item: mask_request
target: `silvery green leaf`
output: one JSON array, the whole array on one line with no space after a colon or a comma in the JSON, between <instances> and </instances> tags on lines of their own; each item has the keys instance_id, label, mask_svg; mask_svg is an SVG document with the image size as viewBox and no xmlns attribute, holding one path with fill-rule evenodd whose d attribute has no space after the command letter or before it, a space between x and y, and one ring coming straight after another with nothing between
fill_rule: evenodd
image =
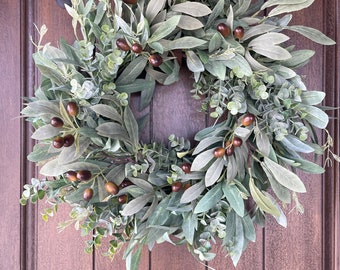
<instances>
[{"instance_id":1,"label":"silvery green leaf","mask_svg":"<svg viewBox=\"0 0 340 270\"><path fill-rule=\"evenodd\" d=\"M227 16L226 26L227 25L231 28L229 29L234 29L234 14L233 7L231 4L229 7L229 12Z\"/></svg>"},{"instance_id":2,"label":"silvery green leaf","mask_svg":"<svg viewBox=\"0 0 340 270\"><path fill-rule=\"evenodd\" d=\"M205 185L204 181L201 181L197 183L185 190L181 198L180 203L185 204L183 203L188 203L198 198L205 189Z\"/></svg>"},{"instance_id":3,"label":"silvery green leaf","mask_svg":"<svg viewBox=\"0 0 340 270\"><path fill-rule=\"evenodd\" d=\"M296 158L292 158L295 162L299 163L299 166L296 167L306 172L316 174L321 174L325 172L325 169L319 165L307 160L301 158L301 159Z\"/></svg>"},{"instance_id":4,"label":"silvery green leaf","mask_svg":"<svg viewBox=\"0 0 340 270\"><path fill-rule=\"evenodd\" d=\"M268 15L269 17L273 17L283 13L290 13L296 11L301 10L308 7L309 6L315 1L313 0L307 0L300 4L296 4L292 5L290 4L286 5L282 5L282 4L271 10Z\"/></svg>"},{"instance_id":5,"label":"silvery green leaf","mask_svg":"<svg viewBox=\"0 0 340 270\"><path fill-rule=\"evenodd\" d=\"M320 31L316 29L304 26L290 26L286 29L297 32L302 35L317 43L324 45L333 45L336 43L335 42Z\"/></svg>"},{"instance_id":6,"label":"silvery green leaf","mask_svg":"<svg viewBox=\"0 0 340 270\"><path fill-rule=\"evenodd\" d=\"M108 137L114 139L116 139L127 142L132 142L129 140L129 136L126 130L120 125L116 123L111 122L107 122L100 125L96 128L96 130L100 136Z\"/></svg>"},{"instance_id":7,"label":"silvery green leaf","mask_svg":"<svg viewBox=\"0 0 340 270\"><path fill-rule=\"evenodd\" d=\"M302 103L303 103L307 105L316 105L320 103L324 100L326 94L324 92L318 91L304 91L301 93L301 97Z\"/></svg>"},{"instance_id":8,"label":"silvery green leaf","mask_svg":"<svg viewBox=\"0 0 340 270\"><path fill-rule=\"evenodd\" d=\"M57 158L60 165L65 164L73 162L80 158L82 155L87 149L90 144L90 140L86 138L81 137L79 140L79 145L77 145L77 142L73 143L70 147L64 147Z\"/></svg>"},{"instance_id":9,"label":"silvery green leaf","mask_svg":"<svg viewBox=\"0 0 340 270\"><path fill-rule=\"evenodd\" d=\"M235 158L233 155L228 157L227 170L226 179L228 180L232 180L236 177L238 170L238 169Z\"/></svg>"},{"instance_id":10,"label":"silvery green leaf","mask_svg":"<svg viewBox=\"0 0 340 270\"><path fill-rule=\"evenodd\" d=\"M263 9L276 5L292 5L301 4L307 1L305 0L268 0L261 6L261 10L265 10Z\"/></svg>"},{"instance_id":11,"label":"silvery green leaf","mask_svg":"<svg viewBox=\"0 0 340 270\"><path fill-rule=\"evenodd\" d=\"M188 67L190 71L195 72L203 72L204 70L204 66L201 61L200 59L193 51L189 50L187 51L186 52L186 62Z\"/></svg>"},{"instance_id":12,"label":"silvery green leaf","mask_svg":"<svg viewBox=\"0 0 340 270\"><path fill-rule=\"evenodd\" d=\"M124 85L133 83L137 78L143 71L148 61L146 57L142 56L139 56L132 60L129 64L123 71L120 75L115 82L117 86L118 85Z\"/></svg>"},{"instance_id":13,"label":"silvery green leaf","mask_svg":"<svg viewBox=\"0 0 340 270\"><path fill-rule=\"evenodd\" d=\"M215 62L210 62L210 63L205 65L205 69L213 75L217 77L217 78L221 80L225 80L226 74L226 66L220 61L213 61Z\"/></svg>"},{"instance_id":14,"label":"silvery green leaf","mask_svg":"<svg viewBox=\"0 0 340 270\"><path fill-rule=\"evenodd\" d=\"M48 151L50 147L50 144L36 144L35 146L34 144L33 150L27 157L27 158L29 161L38 163L38 162L50 159L60 153L56 152L51 153Z\"/></svg>"},{"instance_id":15,"label":"silvery green leaf","mask_svg":"<svg viewBox=\"0 0 340 270\"><path fill-rule=\"evenodd\" d=\"M308 105L302 105L298 106L299 111L300 110L305 114L303 118L304 119L314 126L321 129L325 129L328 124L329 118L327 114L322 110L316 107Z\"/></svg>"},{"instance_id":16,"label":"silvery green leaf","mask_svg":"<svg viewBox=\"0 0 340 270\"><path fill-rule=\"evenodd\" d=\"M245 54L245 58L248 62L252 69L252 70L257 71L264 71L268 70L268 68L260 63L252 57L248 50L246 50Z\"/></svg>"},{"instance_id":17,"label":"silvery green leaf","mask_svg":"<svg viewBox=\"0 0 340 270\"><path fill-rule=\"evenodd\" d=\"M261 165L264 171L267 176L270 183L271 187L276 195L282 202L289 203L291 202L291 195L289 189L280 184L275 178L272 174L270 170L269 171L265 165L266 164L261 163Z\"/></svg>"},{"instance_id":18,"label":"silvery green leaf","mask_svg":"<svg viewBox=\"0 0 340 270\"><path fill-rule=\"evenodd\" d=\"M213 151L212 149L209 149L205 151L196 156L194 160L193 161L191 168L192 171L199 171L201 170L214 158Z\"/></svg>"},{"instance_id":19,"label":"silvery green leaf","mask_svg":"<svg viewBox=\"0 0 340 270\"><path fill-rule=\"evenodd\" d=\"M190 15L194 17L202 17L208 15L212 12L210 8L206 5L202 3L195 2L189 1L187 1L182 3L176 4L171 7L172 11L180 12L186 14Z\"/></svg>"},{"instance_id":20,"label":"silvery green leaf","mask_svg":"<svg viewBox=\"0 0 340 270\"><path fill-rule=\"evenodd\" d=\"M60 132L60 128L53 127L52 125L48 124L41 127L36 130L35 131L31 136L32 139L38 140L42 140L49 139L59 134Z\"/></svg>"},{"instance_id":21,"label":"silvery green leaf","mask_svg":"<svg viewBox=\"0 0 340 270\"><path fill-rule=\"evenodd\" d=\"M219 142L222 143L223 141L223 137L207 137L200 141L199 143L196 147L192 155L196 155L198 154L210 146L214 144Z\"/></svg>"},{"instance_id":22,"label":"silvery green leaf","mask_svg":"<svg viewBox=\"0 0 340 270\"><path fill-rule=\"evenodd\" d=\"M182 15L180 20L178 24L178 27L185 30L196 30L201 28L204 27L203 23L199 20L193 17L185 15Z\"/></svg>"},{"instance_id":23,"label":"silvery green leaf","mask_svg":"<svg viewBox=\"0 0 340 270\"><path fill-rule=\"evenodd\" d=\"M242 218L242 222L245 236L249 241L255 242L256 240L256 233L255 229L254 224L249 214L247 214Z\"/></svg>"},{"instance_id":24,"label":"silvery green leaf","mask_svg":"<svg viewBox=\"0 0 340 270\"><path fill-rule=\"evenodd\" d=\"M241 195L241 193L239 189L238 189L236 185L230 184L226 181L222 184L222 188L224 195L228 201L230 206L231 206L238 215L242 217L244 216L244 209L245 211L244 205L244 201Z\"/></svg>"},{"instance_id":25,"label":"silvery green leaf","mask_svg":"<svg viewBox=\"0 0 340 270\"><path fill-rule=\"evenodd\" d=\"M183 233L187 242L191 245L193 245L194 238L195 234L195 230L197 229L198 224L198 220L197 215L191 212L187 213L184 213L183 216L183 222L182 227Z\"/></svg>"},{"instance_id":26,"label":"silvery green leaf","mask_svg":"<svg viewBox=\"0 0 340 270\"><path fill-rule=\"evenodd\" d=\"M239 67L240 71L246 76L251 76L253 73L251 68L247 60L242 56L238 54L235 54L235 55L232 59L225 61L224 62L225 65L231 69L234 69L235 67Z\"/></svg>"},{"instance_id":27,"label":"silvery green leaf","mask_svg":"<svg viewBox=\"0 0 340 270\"><path fill-rule=\"evenodd\" d=\"M138 125L136 120L129 106L126 106L124 110L124 122L127 132L132 143L135 149L137 148L139 141L139 136Z\"/></svg>"},{"instance_id":28,"label":"silvery green leaf","mask_svg":"<svg viewBox=\"0 0 340 270\"><path fill-rule=\"evenodd\" d=\"M146 8L145 15L146 18L150 24L152 23L155 18L159 13L161 11L164 9L164 6L166 2L166 0L150 0Z\"/></svg>"},{"instance_id":29,"label":"silvery green leaf","mask_svg":"<svg viewBox=\"0 0 340 270\"><path fill-rule=\"evenodd\" d=\"M314 51L310 50L298 50L296 51L290 52L292 57L292 58L286 60L280 61L281 64L287 67L289 67L293 69L295 69L302 66L306 64L309 60L315 53Z\"/></svg>"},{"instance_id":30,"label":"silvery green leaf","mask_svg":"<svg viewBox=\"0 0 340 270\"><path fill-rule=\"evenodd\" d=\"M287 219L284 213L279 205L275 200L269 193L265 192L264 192L266 196L270 199L277 208L279 210L280 214L280 216L278 217L274 216L274 217L278 224L285 228L287 227Z\"/></svg>"},{"instance_id":31,"label":"silvery green leaf","mask_svg":"<svg viewBox=\"0 0 340 270\"><path fill-rule=\"evenodd\" d=\"M120 16L116 15L115 18L116 21L118 26L123 30L123 32L129 36L132 36L132 32L131 28Z\"/></svg>"},{"instance_id":32,"label":"silvery green leaf","mask_svg":"<svg viewBox=\"0 0 340 270\"><path fill-rule=\"evenodd\" d=\"M268 156L270 152L270 146L271 144L268 136L265 132L261 131L256 125L254 132L255 134L256 144L259 150L263 155Z\"/></svg>"},{"instance_id":33,"label":"silvery green leaf","mask_svg":"<svg viewBox=\"0 0 340 270\"><path fill-rule=\"evenodd\" d=\"M235 268L241 256L243 251L244 241L245 241L244 236L244 232L242 224L242 219L238 216L236 214L235 219L235 241L234 245L230 248L230 256L232 260Z\"/></svg>"},{"instance_id":34,"label":"silvery green leaf","mask_svg":"<svg viewBox=\"0 0 340 270\"><path fill-rule=\"evenodd\" d=\"M273 176L280 184L293 191L302 193L306 192L306 189L304 184L301 180L296 174L292 172L280 165L270 159L266 157L264 157L264 161L263 161L266 167L271 173Z\"/></svg>"},{"instance_id":35,"label":"silvery green leaf","mask_svg":"<svg viewBox=\"0 0 340 270\"><path fill-rule=\"evenodd\" d=\"M291 69L287 67L280 65L273 65L269 67L277 74L285 79L290 79L296 76L297 75L294 70Z\"/></svg>"},{"instance_id":36,"label":"silvery green leaf","mask_svg":"<svg viewBox=\"0 0 340 270\"><path fill-rule=\"evenodd\" d=\"M134 184L139 187L146 191L151 192L153 191L153 186L146 180L139 178L131 177L127 178Z\"/></svg>"},{"instance_id":37,"label":"silvery green leaf","mask_svg":"<svg viewBox=\"0 0 340 270\"><path fill-rule=\"evenodd\" d=\"M153 80L137 79L131 84L123 85L117 85L117 91L122 93L123 92L130 94L130 93L134 93L143 91L146 87L147 88L149 89L154 87L155 83Z\"/></svg>"},{"instance_id":38,"label":"silvery green leaf","mask_svg":"<svg viewBox=\"0 0 340 270\"><path fill-rule=\"evenodd\" d=\"M144 206L148 203L153 196L153 194L152 193L148 193L134 199L127 203L121 212L122 215L125 216L131 216L137 213L141 210L142 210Z\"/></svg>"},{"instance_id":39,"label":"silvery green leaf","mask_svg":"<svg viewBox=\"0 0 340 270\"><path fill-rule=\"evenodd\" d=\"M154 195L152 203L150 207L148 207L148 209L145 213L142 219L142 221L144 221L153 213L156 208L158 204L158 200L156 195Z\"/></svg>"},{"instance_id":40,"label":"silvery green leaf","mask_svg":"<svg viewBox=\"0 0 340 270\"><path fill-rule=\"evenodd\" d=\"M277 26L268 24L261 24L259 25L253 26L251 27L245 32L243 37L242 40L244 40L244 41L255 36L256 36L269 32L273 31L277 29Z\"/></svg>"},{"instance_id":41,"label":"silvery green leaf","mask_svg":"<svg viewBox=\"0 0 340 270\"><path fill-rule=\"evenodd\" d=\"M90 107L95 113L96 113L117 122L122 123L122 118L115 108L109 105L103 104L97 104Z\"/></svg>"},{"instance_id":42,"label":"silvery green leaf","mask_svg":"<svg viewBox=\"0 0 340 270\"><path fill-rule=\"evenodd\" d=\"M160 40L159 42L163 47L165 51L169 51L177 49L189 49L196 48L207 43L207 41L193 37L186 36L188 37L184 37L176 39L171 41L165 40Z\"/></svg>"},{"instance_id":43,"label":"silvery green leaf","mask_svg":"<svg viewBox=\"0 0 340 270\"><path fill-rule=\"evenodd\" d=\"M204 195L198 202L194 210L194 213L200 213L208 211L214 207L216 206L216 205L221 199L223 195L223 193L221 187L221 183L217 184Z\"/></svg>"},{"instance_id":44,"label":"silvery green leaf","mask_svg":"<svg viewBox=\"0 0 340 270\"><path fill-rule=\"evenodd\" d=\"M154 79L150 78L147 78L148 83L149 87L145 87L141 92L141 96L139 110L141 111L147 107L148 106L149 106L152 100L155 88L156 83Z\"/></svg>"},{"instance_id":45,"label":"silvery green leaf","mask_svg":"<svg viewBox=\"0 0 340 270\"><path fill-rule=\"evenodd\" d=\"M220 33L216 33L210 38L208 48L209 53L211 53L217 50L221 47L223 42L223 38ZM234 54L230 52L231 53L227 55L228 57L227 59L233 58ZM222 60L217 57L216 59L214 56L214 60Z\"/></svg>"},{"instance_id":46,"label":"silvery green leaf","mask_svg":"<svg viewBox=\"0 0 340 270\"><path fill-rule=\"evenodd\" d=\"M125 165L121 164L120 165L114 166L106 175L106 179L115 183L115 184L120 185L125 178Z\"/></svg>"},{"instance_id":47,"label":"silvery green leaf","mask_svg":"<svg viewBox=\"0 0 340 270\"><path fill-rule=\"evenodd\" d=\"M263 211L274 216L278 216L281 214L280 213L276 207L269 198L264 195L256 186L253 178L250 178L249 185L251 195L254 200L259 208Z\"/></svg>"},{"instance_id":48,"label":"silvery green leaf","mask_svg":"<svg viewBox=\"0 0 340 270\"><path fill-rule=\"evenodd\" d=\"M206 187L212 186L219 178L223 170L225 163L226 163L224 159L221 157L222 158L217 158L210 166L207 171L205 177L205 183Z\"/></svg>"},{"instance_id":49,"label":"silvery green leaf","mask_svg":"<svg viewBox=\"0 0 340 270\"><path fill-rule=\"evenodd\" d=\"M177 15L173 16L164 22L160 23L158 27L151 36L148 41L148 44L158 41L161 39L165 38L167 36L174 30L175 30L180 20L181 15Z\"/></svg>"},{"instance_id":50,"label":"silvery green leaf","mask_svg":"<svg viewBox=\"0 0 340 270\"><path fill-rule=\"evenodd\" d=\"M252 131L250 129L238 126L234 131L234 134L238 137L242 138L245 142L247 140L250 135Z\"/></svg>"},{"instance_id":51,"label":"silvery green leaf","mask_svg":"<svg viewBox=\"0 0 340 270\"><path fill-rule=\"evenodd\" d=\"M205 28L208 29L216 19L217 18L219 17L223 10L224 6L224 0L219 0L215 5L211 13L208 18L208 19L205 25Z\"/></svg>"},{"instance_id":52,"label":"silvery green leaf","mask_svg":"<svg viewBox=\"0 0 340 270\"><path fill-rule=\"evenodd\" d=\"M48 162L44 165L42 167L40 170L40 174L47 176L58 176L70 170L76 171L81 170L90 170L92 173L97 172L100 170L98 165L88 162L77 162L63 165L59 164L58 159L53 159Z\"/></svg>"},{"instance_id":53,"label":"silvery green leaf","mask_svg":"<svg viewBox=\"0 0 340 270\"><path fill-rule=\"evenodd\" d=\"M244 15L247 11L250 6L252 1L250 0L239 0L234 7L233 7L235 11L234 12L235 15L233 16L238 17L240 15Z\"/></svg>"},{"instance_id":54,"label":"silvery green leaf","mask_svg":"<svg viewBox=\"0 0 340 270\"><path fill-rule=\"evenodd\" d=\"M21 112L22 114L28 117L34 117L41 116L45 114L50 114L56 116L60 116L59 107L56 103L50 101L42 100L36 100L38 101L30 102Z\"/></svg>"},{"instance_id":55,"label":"silvery green leaf","mask_svg":"<svg viewBox=\"0 0 340 270\"><path fill-rule=\"evenodd\" d=\"M292 135L288 134L288 135L284 137L281 141L282 144L289 149L295 151L303 153L310 153L314 152L314 149L308 145L304 143L296 137Z\"/></svg>"},{"instance_id":56,"label":"silvery green leaf","mask_svg":"<svg viewBox=\"0 0 340 270\"><path fill-rule=\"evenodd\" d=\"M270 32L272 33L267 33L255 38L249 43L248 47L259 54L263 55L274 60L285 60L291 58L291 54L285 49L279 46L277 46L277 44L281 44L289 39L289 37L281 33L280 33Z\"/></svg>"}]
</instances>

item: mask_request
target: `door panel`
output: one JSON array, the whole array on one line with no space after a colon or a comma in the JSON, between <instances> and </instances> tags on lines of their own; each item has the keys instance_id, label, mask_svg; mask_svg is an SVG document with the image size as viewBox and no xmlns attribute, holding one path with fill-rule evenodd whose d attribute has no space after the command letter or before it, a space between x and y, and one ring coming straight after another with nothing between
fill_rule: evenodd
<instances>
[{"instance_id":1,"label":"door panel","mask_svg":"<svg viewBox=\"0 0 340 270\"><path fill-rule=\"evenodd\" d=\"M124 269L126 263L120 259L122 252L118 254L113 261L99 254L106 251L104 247L90 255L83 253L85 239L71 226L61 233L57 233L58 222L68 219L68 206L60 207L56 216L46 223L41 218L41 213L47 205L41 201L38 207L30 206L22 209L17 202L24 182L28 182L35 171L31 164L26 162L26 155L33 143L29 140L30 128L18 119L21 103L21 96L32 94L33 84L38 82L38 74L32 66L31 54L33 49L29 42L29 34L36 38L33 22L40 26L44 23L50 29L43 42L53 41L55 45L62 36L69 42L73 42L73 32L70 18L65 10L59 8L53 0L2 0L0 3L1 63L0 67L3 80L1 84L0 119L3 126L3 143L0 154L1 158L0 191L3 201L0 205L0 210L5 218L1 222L0 236L2 240L0 256L0 269L30 270L47 269L62 269L66 270L81 269L89 270ZM257 227L257 243L251 243L241 259L236 269L275 270L307 269L316 270L339 270L339 167L336 163L333 168L328 169L324 177L301 174L308 192L299 196L306 212L302 215L287 210L288 228L284 229L273 220L269 218L265 229ZM307 76L307 86L312 90L324 89L327 93L327 105L339 106L339 78L340 62L338 58L340 46L339 30L340 16L338 0L321 1L317 0L307 11L297 13L294 24L302 24L317 28L325 32L339 43L335 46L325 48L315 44L298 35L294 36L292 43L297 44L297 48L309 48L316 50L316 54L308 66L299 72ZM194 134L209 122L203 114L197 112L198 104L190 96L192 80L189 73L183 69L180 82L170 86L157 86L154 99L151 106L138 115L148 114L149 122L143 132L142 139L146 141L153 139L166 141L170 134L192 138ZM169 244L162 244L154 247L151 253L145 248L142 257L140 270L155 270L208 269L207 266L220 270L233 269L231 261L216 245L217 256L215 260L204 266L191 257L185 246L175 248ZM329 129L334 138L339 139L338 111L330 111L331 119ZM138 97L133 97L134 110L137 114ZM339 153L339 142L335 140L334 150Z\"/></svg>"}]
</instances>

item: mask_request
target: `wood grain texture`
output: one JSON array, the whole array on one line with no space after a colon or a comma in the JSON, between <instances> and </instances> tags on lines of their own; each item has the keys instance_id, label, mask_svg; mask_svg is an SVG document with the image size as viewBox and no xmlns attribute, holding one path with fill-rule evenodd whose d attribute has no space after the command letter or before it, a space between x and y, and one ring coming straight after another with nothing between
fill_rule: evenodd
<instances>
[{"instance_id":1,"label":"wood grain texture","mask_svg":"<svg viewBox=\"0 0 340 270\"><path fill-rule=\"evenodd\" d=\"M0 195L2 201L0 205L0 211L2 215L1 222L0 236L1 240L0 257L0 269L12 269L16 270L20 269L20 206L18 203L18 198L20 186L20 143L20 119L18 118L20 110L20 68L20 43L15 41L20 40L20 7L18 1L5 0L0 2L0 25L1 41L0 51L1 55L0 62L1 86L0 95L0 121L2 129L2 135L0 157L1 161L0 166L0 186L1 184Z\"/></svg>"},{"instance_id":2,"label":"wood grain texture","mask_svg":"<svg viewBox=\"0 0 340 270\"><path fill-rule=\"evenodd\" d=\"M37 232L38 238L37 243L38 247L37 252L37 261L38 269L46 269L53 270L62 269L66 270L83 269L92 269L93 260L93 256L84 253L84 241L87 239L80 236L80 231L75 231L72 225L61 233L57 234L57 229L58 223L69 219L68 215L70 208L66 205L61 205L56 216L46 223L41 219L40 214L45 207L50 207L43 201L39 203L39 212L36 218L38 222L38 227ZM58 45L58 42L62 36L69 42L73 43L74 39L73 30L70 17L64 9L59 8L54 0L37 0L37 5L38 9L36 22L39 27L44 23L49 29L43 41L50 42L54 45Z\"/></svg>"},{"instance_id":3,"label":"wood grain texture","mask_svg":"<svg viewBox=\"0 0 340 270\"><path fill-rule=\"evenodd\" d=\"M280 227L272 218L265 230L265 269L290 270L290 269L299 270L309 269L314 270L322 269L322 208L320 203L323 199L322 191L323 187L322 177L318 175L312 175L298 172L300 177L306 186L307 194L299 194L299 200L305 208L305 212L302 216L295 211L288 212L294 205L290 206L286 212L288 221L288 225L286 229ZM319 90L324 89L324 80L323 73L319 71L324 63L323 56L324 48L297 34L289 33L291 37L291 43L296 44L296 49L302 49L302 48L314 50L316 53L307 66L299 70L299 74L305 76L304 80L308 90ZM307 10L296 12L291 25L305 25L322 30L323 18L323 1L317 1Z\"/></svg>"}]
</instances>

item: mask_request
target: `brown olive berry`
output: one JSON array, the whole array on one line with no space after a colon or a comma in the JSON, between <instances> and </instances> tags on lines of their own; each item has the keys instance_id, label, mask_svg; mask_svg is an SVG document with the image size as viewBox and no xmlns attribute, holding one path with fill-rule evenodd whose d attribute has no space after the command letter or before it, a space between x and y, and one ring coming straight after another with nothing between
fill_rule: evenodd
<instances>
[{"instance_id":1,"label":"brown olive berry","mask_svg":"<svg viewBox=\"0 0 340 270\"><path fill-rule=\"evenodd\" d=\"M116 195L119 191L119 190L118 186L114 183L110 181L109 181L105 183L105 188L107 192L113 195Z\"/></svg>"},{"instance_id":2,"label":"brown olive berry","mask_svg":"<svg viewBox=\"0 0 340 270\"><path fill-rule=\"evenodd\" d=\"M118 202L121 204L125 204L127 202L128 198L129 197L125 194L121 195L118 197Z\"/></svg>"},{"instance_id":3,"label":"brown olive berry","mask_svg":"<svg viewBox=\"0 0 340 270\"><path fill-rule=\"evenodd\" d=\"M92 199L93 195L94 192L92 188L86 188L83 193L83 196L84 200L89 201Z\"/></svg>"},{"instance_id":4,"label":"brown olive berry","mask_svg":"<svg viewBox=\"0 0 340 270\"><path fill-rule=\"evenodd\" d=\"M187 163L183 163L181 167L181 169L182 169L184 173L190 173L191 169L191 164Z\"/></svg>"},{"instance_id":5,"label":"brown olive berry","mask_svg":"<svg viewBox=\"0 0 340 270\"><path fill-rule=\"evenodd\" d=\"M130 180L126 179L124 180L123 181L119 186L120 189L122 189L128 186L133 185L133 184Z\"/></svg>"},{"instance_id":6,"label":"brown olive berry","mask_svg":"<svg viewBox=\"0 0 340 270\"><path fill-rule=\"evenodd\" d=\"M131 48L132 51L137 54L140 54L143 50L142 46L138 43L134 43Z\"/></svg>"},{"instance_id":7,"label":"brown olive berry","mask_svg":"<svg viewBox=\"0 0 340 270\"><path fill-rule=\"evenodd\" d=\"M233 34L235 38L240 40L241 39L243 38L244 34L244 28L241 26L239 26L235 28L233 32Z\"/></svg>"},{"instance_id":8,"label":"brown olive berry","mask_svg":"<svg viewBox=\"0 0 340 270\"><path fill-rule=\"evenodd\" d=\"M66 178L70 181L75 182L73 181L77 181L77 173L73 171L69 171L65 173Z\"/></svg>"},{"instance_id":9,"label":"brown olive berry","mask_svg":"<svg viewBox=\"0 0 340 270\"><path fill-rule=\"evenodd\" d=\"M232 145L235 147L240 147L241 146L243 142L241 138L237 137L234 137L232 141Z\"/></svg>"},{"instance_id":10,"label":"brown olive berry","mask_svg":"<svg viewBox=\"0 0 340 270\"><path fill-rule=\"evenodd\" d=\"M124 3L129 4L135 4L139 1L137 0L123 0Z\"/></svg>"},{"instance_id":11,"label":"brown olive berry","mask_svg":"<svg viewBox=\"0 0 340 270\"><path fill-rule=\"evenodd\" d=\"M181 190L182 186L182 182L174 182L172 185L172 191L175 192L179 192Z\"/></svg>"},{"instance_id":12,"label":"brown olive berry","mask_svg":"<svg viewBox=\"0 0 340 270\"><path fill-rule=\"evenodd\" d=\"M91 179L92 175L90 171L86 170L81 170L77 172L77 179L81 181L86 181Z\"/></svg>"},{"instance_id":13,"label":"brown olive berry","mask_svg":"<svg viewBox=\"0 0 340 270\"><path fill-rule=\"evenodd\" d=\"M218 32L220 32L223 37L227 37L231 34L231 30L230 27L223 23L219 23L217 26L217 28L216 28Z\"/></svg>"},{"instance_id":14,"label":"brown olive berry","mask_svg":"<svg viewBox=\"0 0 340 270\"><path fill-rule=\"evenodd\" d=\"M244 115L242 119L241 124L244 126L248 126L252 124L255 120L255 115L253 114L249 114L251 113Z\"/></svg>"},{"instance_id":15,"label":"brown olive berry","mask_svg":"<svg viewBox=\"0 0 340 270\"><path fill-rule=\"evenodd\" d=\"M64 143L64 138L60 136L58 136L54 138L53 143L52 143L54 147L59 149L59 148L63 147Z\"/></svg>"},{"instance_id":16,"label":"brown olive berry","mask_svg":"<svg viewBox=\"0 0 340 270\"><path fill-rule=\"evenodd\" d=\"M218 158L223 157L225 153L225 149L221 147L218 147L214 149L214 157Z\"/></svg>"},{"instance_id":17,"label":"brown olive berry","mask_svg":"<svg viewBox=\"0 0 340 270\"><path fill-rule=\"evenodd\" d=\"M76 103L74 102L68 102L66 108L67 113L71 116L76 116L78 113L78 107Z\"/></svg>"},{"instance_id":18,"label":"brown olive berry","mask_svg":"<svg viewBox=\"0 0 340 270\"><path fill-rule=\"evenodd\" d=\"M58 117L53 117L50 121L50 123L53 127L60 128L62 127L64 123L63 124L63 120Z\"/></svg>"},{"instance_id":19,"label":"brown olive berry","mask_svg":"<svg viewBox=\"0 0 340 270\"><path fill-rule=\"evenodd\" d=\"M228 156L230 156L234 154L234 147L235 146L231 145L229 147L225 149L225 154Z\"/></svg>"},{"instance_id":20,"label":"brown olive berry","mask_svg":"<svg viewBox=\"0 0 340 270\"><path fill-rule=\"evenodd\" d=\"M148 60L151 65L155 67L159 67L163 62L163 58L158 54L153 54L149 56Z\"/></svg>"},{"instance_id":21,"label":"brown olive berry","mask_svg":"<svg viewBox=\"0 0 340 270\"><path fill-rule=\"evenodd\" d=\"M75 139L73 135L69 134L67 135L65 135L64 138L64 145L62 146L66 147L69 147L74 143Z\"/></svg>"},{"instance_id":22,"label":"brown olive berry","mask_svg":"<svg viewBox=\"0 0 340 270\"><path fill-rule=\"evenodd\" d=\"M129 51L130 49L130 47L127 42L124 38L120 38L116 40L116 44L119 49L123 51Z\"/></svg>"}]
</instances>

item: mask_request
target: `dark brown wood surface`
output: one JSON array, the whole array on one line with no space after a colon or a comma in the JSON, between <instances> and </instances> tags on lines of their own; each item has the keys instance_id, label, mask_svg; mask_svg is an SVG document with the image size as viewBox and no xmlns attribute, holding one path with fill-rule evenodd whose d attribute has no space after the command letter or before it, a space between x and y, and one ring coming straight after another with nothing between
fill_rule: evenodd
<instances>
[{"instance_id":1,"label":"dark brown wood surface","mask_svg":"<svg viewBox=\"0 0 340 270\"><path fill-rule=\"evenodd\" d=\"M120 252L113 261L100 255L104 248L88 255L83 252L85 238L71 226L61 233L57 233L58 222L68 219L68 206L61 207L56 215L46 224L41 218L41 212L46 205L43 201L37 207L31 206L23 208L19 206L18 202L23 186L35 173L35 168L24 159L33 143L29 138L31 128L18 118L22 102L21 97L32 94L34 85L38 80L37 73L32 64L31 54L34 48L29 42L29 35L36 37L33 22L40 26L44 23L49 29L44 42L53 41L55 45L62 35L69 42L73 42L73 31L71 27L71 20L65 10L59 8L53 0L0 0L0 7L1 60L0 121L2 128L0 175L0 211L2 215L0 227L0 269L27 270L56 269L71 270L83 269L88 270L125 269L125 262L120 259ZM266 229L257 228L257 242L250 244L236 269L269 270L290 270L294 269L325 270L340 270L339 259L340 246L339 231L340 218L339 199L339 166L336 162L323 177L300 174L309 192L300 196L306 214L301 215L287 210L288 228L284 229L269 217ZM339 106L340 77L340 29L340 9L338 0L316 0L309 10L296 14L294 23L303 24L320 29L338 42L336 46L326 48L315 44L297 35L292 39L298 48L310 48L316 50L316 55L307 67L299 71L307 77L307 86L312 90L324 89L327 94L326 105ZM194 133L206 126L207 118L197 111L198 105L190 96L191 82L190 73L183 70L180 83L169 86L158 86L152 105L141 114L149 113L149 123L143 132L143 139L147 142L150 138L166 141L169 134L193 138ZM145 248L142 257L140 270L172 270L193 269L203 270L212 267L218 270L234 269L230 259L216 247L218 254L215 260L204 265L192 258L185 246L175 247L169 244L162 244L154 247L151 253ZM329 129L335 140L334 152L340 153L338 111L329 111L331 118Z\"/></svg>"}]
</instances>

